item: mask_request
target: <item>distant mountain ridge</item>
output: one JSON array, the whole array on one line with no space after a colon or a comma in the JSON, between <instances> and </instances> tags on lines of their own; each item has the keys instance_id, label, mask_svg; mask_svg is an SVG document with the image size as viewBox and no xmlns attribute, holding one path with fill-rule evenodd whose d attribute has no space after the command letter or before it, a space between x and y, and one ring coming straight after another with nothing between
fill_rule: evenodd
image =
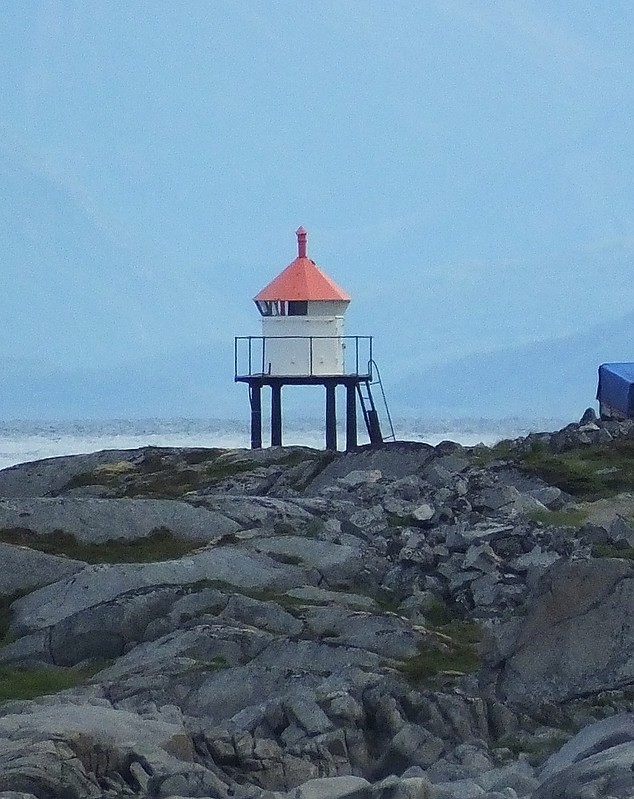
<instances>
[{"instance_id":1,"label":"distant mountain ridge","mask_svg":"<svg viewBox=\"0 0 634 799\"><path fill-rule=\"evenodd\" d=\"M598 366L602 363L634 360L634 312L613 321L592 327L583 333L464 357L408 374L392 387L394 402L401 406L416 408L423 411L456 414L475 413L491 416L510 414L527 415L548 414L573 418L595 401Z\"/></svg>"}]
</instances>

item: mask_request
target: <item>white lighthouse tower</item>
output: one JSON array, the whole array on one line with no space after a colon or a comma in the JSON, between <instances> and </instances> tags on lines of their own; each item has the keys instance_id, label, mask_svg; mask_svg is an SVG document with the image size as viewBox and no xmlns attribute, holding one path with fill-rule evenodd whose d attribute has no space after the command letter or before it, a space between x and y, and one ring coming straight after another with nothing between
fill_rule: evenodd
<instances>
[{"instance_id":1,"label":"white lighthouse tower","mask_svg":"<svg viewBox=\"0 0 634 799\"><path fill-rule=\"evenodd\" d=\"M343 375L345 366L344 315L350 302L350 296L323 272L306 254L307 233L302 226L296 232L298 243L298 257L253 298L262 317L262 336L264 340L264 369L269 375L292 376Z\"/></svg>"},{"instance_id":2,"label":"white lighthouse tower","mask_svg":"<svg viewBox=\"0 0 634 799\"><path fill-rule=\"evenodd\" d=\"M352 336L344 334L344 316L351 298L306 255L307 232L301 227L296 231L298 248L297 257L253 298L261 316L262 335L235 337L235 381L248 383L251 414L251 447L262 447L262 388L271 388L271 446L282 445L282 387L296 385L319 385L325 388L325 435L327 449L337 449L336 389L344 385L346 393L346 449L351 450L357 447L357 400L360 406L371 443L382 443L383 439L371 387L381 383L373 358L371 336Z\"/></svg>"}]
</instances>

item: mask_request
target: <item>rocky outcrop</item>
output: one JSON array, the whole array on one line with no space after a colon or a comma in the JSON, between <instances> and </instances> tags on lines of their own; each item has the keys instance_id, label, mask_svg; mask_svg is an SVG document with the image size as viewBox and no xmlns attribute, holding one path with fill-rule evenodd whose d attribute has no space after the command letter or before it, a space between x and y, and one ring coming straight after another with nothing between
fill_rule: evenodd
<instances>
[{"instance_id":1,"label":"rocky outcrop","mask_svg":"<svg viewBox=\"0 0 634 799\"><path fill-rule=\"evenodd\" d=\"M551 701L557 702L630 685L634 680L634 632L631 626L631 619L634 612L634 563L618 559L560 562L544 575L527 616L502 626L496 632L499 640L497 691L504 700L528 706Z\"/></svg>"},{"instance_id":2,"label":"rocky outcrop","mask_svg":"<svg viewBox=\"0 0 634 799\"><path fill-rule=\"evenodd\" d=\"M398 443L335 456L302 448L235 451L148 448L48 460L0 471L0 540L3 641L0 655L0 741L0 790L45 798L191 796L246 799L408 799L631 796L632 731L629 719L634 681L631 560L605 555L629 555L634 538L627 496L580 501L528 468L526 457L629 441L634 425L584 418L582 424L489 448ZM166 559L155 531L185 547Z\"/></svg>"},{"instance_id":3,"label":"rocky outcrop","mask_svg":"<svg viewBox=\"0 0 634 799\"><path fill-rule=\"evenodd\" d=\"M22 529L38 536L49 536L58 531L63 531L81 542L97 544L119 538L128 541L148 536L157 530L168 531L178 538L204 543L219 539L226 535L237 532L242 527L239 523L216 511L194 506L186 502L154 499L110 499L59 497L55 498L0 499L0 529Z\"/></svg>"}]
</instances>

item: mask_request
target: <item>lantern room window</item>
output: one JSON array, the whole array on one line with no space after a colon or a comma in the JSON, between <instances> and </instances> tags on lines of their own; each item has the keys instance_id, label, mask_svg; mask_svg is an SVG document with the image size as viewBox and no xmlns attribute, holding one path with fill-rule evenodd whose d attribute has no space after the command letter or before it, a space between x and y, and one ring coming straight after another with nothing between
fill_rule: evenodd
<instances>
[{"instance_id":1,"label":"lantern room window","mask_svg":"<svg viewBox=\"0 0 634 799\"><path fill-rule=\"evenodd\" d=\"M304 316L308 315L308 301L304 300L299 301L288 301L288 316Z\"/></svg>"},{"instance_id":2,"label":"lantern room window","mask_svg":"<svg viewBox=\"0 0 634 799\"><path fill-rule=\"evenodd\" d=\"M274 301L255 301L259 311L262 316L308 316L308 301L303 300L297 301L285 301L278 300Z\"/></svg>"},{"instance_id":3,"label":"lantern room window","mask_svg":"<svg viewBox=\"0 0 634 799\"><path fill-rule=\"evenodd\" d=\"M259 311L262 316L272 316L274 312L273 309L274 303L269 301L257 301L256 304Z\"/></svg>"}]
</instances>

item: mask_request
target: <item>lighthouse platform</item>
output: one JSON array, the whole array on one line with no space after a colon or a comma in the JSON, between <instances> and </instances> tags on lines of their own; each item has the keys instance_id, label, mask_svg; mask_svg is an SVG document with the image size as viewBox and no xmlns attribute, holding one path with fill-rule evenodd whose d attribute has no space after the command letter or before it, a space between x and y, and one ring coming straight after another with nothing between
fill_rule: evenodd
<instances>
[{"instance_id":1,"label":"lighthouse platform","mask_svg":"<svg viewBox=\"0 0 634 799\"><path fill-rule=\"evenodd\" d=\"M327 449L337 450L336 388L344 385L346 393L345 415L346 451L358 447L357 420L357 397L360 402L363 417L371 443L382 443L383 438L371 388L373 383L372 336L284 336L278 337L244 336L235 338L234 359L234 381L248 384L251 410L251 448L262 448L262 389L266 387L271 389L271 423L270 428L271 446L282 446L282 407L281 396L283 386L300 385L322 385L325 390L325 443ZM331 371L332 361L327 356L335 347L344 353L343 362L336 374ZM277 370L274 354L281 345L286 353L293 353L295 357L286 357L283 362L284 374Z\"/></svg>"}]
</instances>

